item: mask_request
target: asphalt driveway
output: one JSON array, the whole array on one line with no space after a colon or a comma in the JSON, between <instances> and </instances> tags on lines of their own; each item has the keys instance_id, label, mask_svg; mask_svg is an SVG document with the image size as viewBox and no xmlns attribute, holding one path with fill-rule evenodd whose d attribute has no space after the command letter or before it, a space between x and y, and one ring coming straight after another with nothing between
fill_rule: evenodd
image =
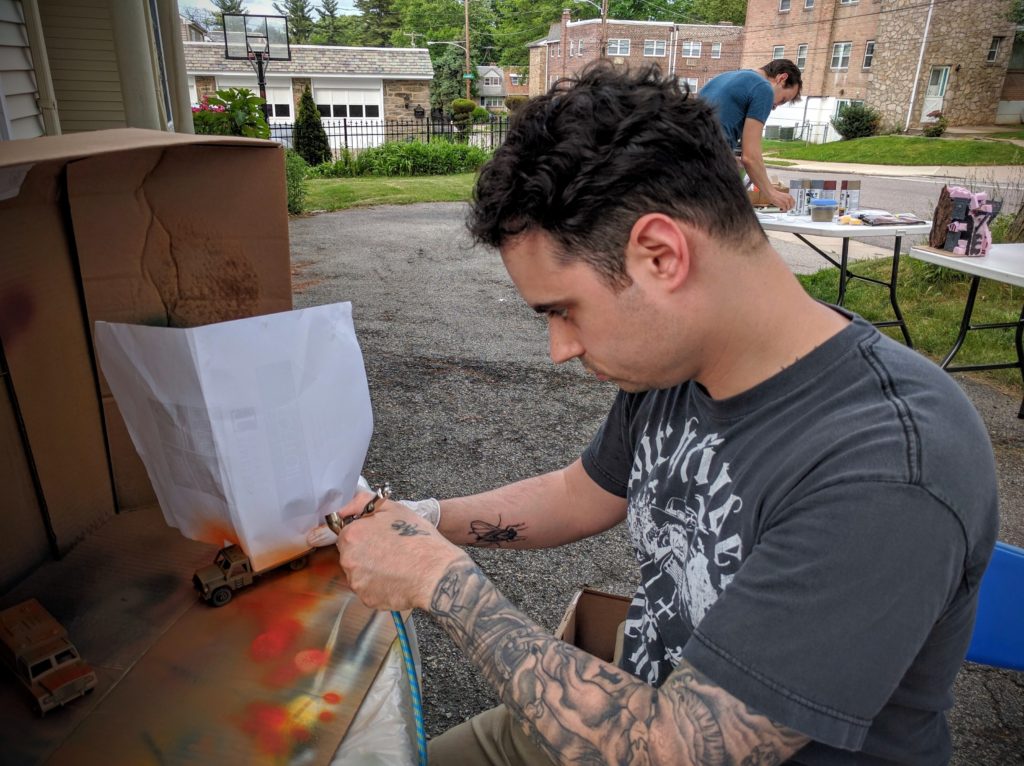
<instances>
[{"instance_id":1,"label":"asphalt driveway","mask_svg":"<svg viewBox=\"0 0 1024 766\"><path fill-rule=\"evenodd\" d=\"M390 481L399 497L466 495L562 466L577 458L603 418L615 394L614 386L597 382L575 363L555 368L548 359L545 323L520 301L496 254L470 246L464 227L465 206L455 202L360 209L294 219L290 227L296 307L350 300L366 364L376 426L365 472L370 481ZM554 630L575 591L583 585L625 595L632 594L638 574L623 525L598 537L558 549L522 552L476 550L472 554L505 596L546 628ZM1024 675L967 664L958 679L956 705L950 718L955 738L955 765L1024 764ZM428 734L434 735L496 703L488 686L429 618L416 614L423 667ZM1016 419L1019 395L999 391L966 377L960 381L988 423L999 462L1002 511L1001 539L1024 546L1024 422Z\"/></svg>"}]
</instances>

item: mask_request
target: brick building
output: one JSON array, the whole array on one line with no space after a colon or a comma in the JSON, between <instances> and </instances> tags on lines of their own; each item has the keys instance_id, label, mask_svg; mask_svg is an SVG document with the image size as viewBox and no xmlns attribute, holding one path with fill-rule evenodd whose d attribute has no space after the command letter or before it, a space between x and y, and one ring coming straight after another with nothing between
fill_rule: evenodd
<instances>
[{"instance_id":1,"label":"brick building","mask_svg":"<svg viewBox=\"0 0 1024 766\"><path fill-rule=\"evenodd\" d=\"M547 36L530 44L529 96L541 95L558 79L576 74L588 64L600 58L603 50L614 64L624 66L656 63L667 73L687 82L696 91L716 74L738 68L740 63L744 28L727 23L714 25L680 24L668 22L622 20L608 19L604 24L599 18L572 22L569 10L565 10L559 22L552 24Z\"/></svg>"},{"instance_id":2,"label":"brick building","mask_svg":"<svg viewBox=\"0 0 1024 766\"><path fill-rule=\"evenodd\" d=\"M495 64L476 66L478 101L479 105L493 112L502 113L508 111L504 101L508 95L528 95L528 85L527 78L519 67L502 67Z\"/></svg>"},{"instance_id":3,"label":"brick building","mask_svg":"<svg viewBox=\"0 0 1024 766\"><path fill-rule=\"evenodd\" d=\"M769 120L769 127L815 124L821 130L845 103L864 102L881 111L885 127L915 130L935 118L927 115L940 110L952 125L994 123L1014 37L1014 25L1007 20L1011 0L978 3L971 0L819 0L749 0L742 60L743 68L757 68L773 58L789 58L804 72L803 101L777 109ZM821 140L825 136L805 133L805 137Z\"/></svg>"}]
</instances>

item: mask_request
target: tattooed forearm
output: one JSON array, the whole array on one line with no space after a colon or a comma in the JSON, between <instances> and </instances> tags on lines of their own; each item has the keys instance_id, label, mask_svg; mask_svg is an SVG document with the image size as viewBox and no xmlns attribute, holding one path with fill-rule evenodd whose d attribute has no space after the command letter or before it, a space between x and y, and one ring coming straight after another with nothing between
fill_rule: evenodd
<instances>
[{"instance_id":1,"label":"tattooed forearm","mask_svg":"<svg viewBox=\"0 0 1024 766\"><path fill-rule=\"evenodd\" d=\"M390 525L392 529L396 530L400 536L429 535L427 531L420 529L417 525L404 521L395 521Z\"/></svg>"},{"instance_id":2,"label":"tattooed forearm","mask_svg":"<svg viewBox=\"0 0 1024 766\"><path fill-rule=\"evenodd\" d=\"M499 516L497 525L481 520L471 521L469 533L474 537L474 544L485 547L498 547L505 542L519 542L527 539L519 534L519 530L525 528L525 524L519 523L508 525L502 529L501 524L501 517Z\"/></svg>"},{"instance_id":3,"label":"tattooed forearm","mask_svg":"<svg viewBox=\"0 0 1024 766\"><path fill-rule=\"evenodd\" d=\"M435 591L431 603L432 613L497 691L500 697L551 759L558 763L593 762L655 764L765 764L783 761L808 741L803 736L779 727L744 706L684 662L658 691L628 673L555 639L512 607L472 562L461 561L448 569Z\"/></svg>"}]
</instances>

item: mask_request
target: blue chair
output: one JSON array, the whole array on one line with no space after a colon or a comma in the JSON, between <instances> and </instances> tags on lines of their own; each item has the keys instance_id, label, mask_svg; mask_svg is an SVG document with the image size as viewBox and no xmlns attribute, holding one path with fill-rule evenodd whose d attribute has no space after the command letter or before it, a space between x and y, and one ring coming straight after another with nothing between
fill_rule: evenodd
<instances>
[{"instance_id":1,"label":"blue chair","mask_svg":"<svg viewBox=\"0 0 1024 766\"><path fill-rule=\"evenodd\" d=\"M981 583L977 616L974 630L966 659L973 662L994 666L1024 671L1024 550L1000 541L996 543L992 558Z\"/></svg>"}]
</instances>

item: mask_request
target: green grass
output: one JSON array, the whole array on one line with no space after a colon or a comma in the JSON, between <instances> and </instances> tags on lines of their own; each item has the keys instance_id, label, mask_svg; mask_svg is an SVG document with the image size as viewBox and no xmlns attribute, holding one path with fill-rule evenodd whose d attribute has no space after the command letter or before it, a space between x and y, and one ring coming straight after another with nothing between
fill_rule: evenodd
<instances>
[{"instance_id":1,"label":"green grass","mask_svg":"<svg viewBox=\"0 0 1024 766\"><path fill-rule=\"evenodd\" d=\"M1024 129L1021 130L991 133L987 135L992 138L1003 139L1011 139L1024 140Z\"/></svg>"},{"instance_id":2,"label":"green grass","mask_svg":"<svg viewBox=\"0 0 1024 766\"><path fill-rule=\"evenodd\" d=\"M957 334L970 282L955 272L930 265L904 255L901 259L897 293L900 306L916 349L937 362L951 349ZM1024 289L989 280L981 280L972 319L972 323L1011 322L1018 319L1024 299ZM953 364L1012 362L1015 357L1013 330L979 330L969 333ZM845 303L846 307L872 321L894 320L886 288L854 280L849 283ZM799 275L800 281L811 295L829 302L837 300L838 270L830 267L810 275ZM1021 391L1021 374L1015 369L970 373L985 378L1018 397ZM891 258L852 264L852 272L887 281L891 273ZM898 328L880 328L892 337L903 340Z\"/></svg>"},{"instance_id":3,"label":"green grass","mask_svg":"<svg viewBox=\"0 0 1024 766\"><path fill-rule=\"evenodd\" d=\"M892 165L1024 165L1024 148L1005 142L986 140L935 139L907 136L877 136L866 138L820 144L802 142L764 141L764 149L775 157L785 159Z\"/></svg>"},{"instance_id":4,"label":"green grass","mask_svg":"<svg viewBox=\"0 0 1024 766\"><path fill-rule=\"evenodd\" d=\"M475 173L446 176L396 177L370 177L331 179L309 179L305 182L307 191L306 208L307 212L340 210L356 207L389 204L407 204L423 202L466 201L470 199Z\"/></svg>"}]
</instances>

